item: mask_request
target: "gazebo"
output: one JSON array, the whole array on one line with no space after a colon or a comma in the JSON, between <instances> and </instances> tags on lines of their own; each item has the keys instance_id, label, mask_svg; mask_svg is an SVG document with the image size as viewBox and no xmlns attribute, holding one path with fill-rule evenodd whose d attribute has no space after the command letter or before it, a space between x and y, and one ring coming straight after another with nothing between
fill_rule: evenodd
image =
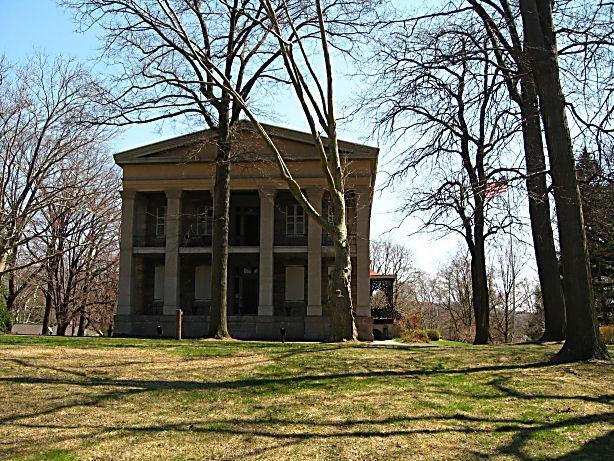
<instances>
[{"instance_id":1,"label":"gazebo","mask_svg":"<svg viewBox=\"0 0 614 461\"><path fill-rule=\"evenodd\" d=\"M370 270L370 280L371 308L371 315L373 319L373 333L375 339L387 339L392 338L395 334L394 321L398 318L398 314L395 308L394 301L394 285L396 281L396 275L392 275L380 274L376 271ZM385 302L383 306L381 304L375 305L373 302L374 296L377 292L381 292L385 298Z\"/></svg>"}]
</instances>

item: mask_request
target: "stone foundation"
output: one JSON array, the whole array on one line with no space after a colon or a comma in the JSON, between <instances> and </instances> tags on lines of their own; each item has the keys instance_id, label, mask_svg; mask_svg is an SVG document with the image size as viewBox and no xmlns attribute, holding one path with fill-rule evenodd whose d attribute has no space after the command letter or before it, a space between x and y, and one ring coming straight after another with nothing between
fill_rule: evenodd
<instances>
[{"instance_id":1,"label":"stone foundation","mask_svg":"<svg viewBox=\"0 0 614 461\"><path fill-rule=\"evenodd\" d=\"M328 341L330 337L330 321L328 317L321 317L317 316L309 317L261 316L228 316L228 326L231 336L238 339L259 339L281 341L281 328L285 329L286 340L293 341ZM115 336L146 337L158 338L157 325L162 326L162 336L166 338L174 338L176 328L174 315L115 315ZM197 338L206 336L208 328L208 316L190 315L184 315L182 329L184 338ZM372 331L368 330L372 325L371 318L358 317L356 321L360 340L372 340Z\"/></svg>"}]
</instances>

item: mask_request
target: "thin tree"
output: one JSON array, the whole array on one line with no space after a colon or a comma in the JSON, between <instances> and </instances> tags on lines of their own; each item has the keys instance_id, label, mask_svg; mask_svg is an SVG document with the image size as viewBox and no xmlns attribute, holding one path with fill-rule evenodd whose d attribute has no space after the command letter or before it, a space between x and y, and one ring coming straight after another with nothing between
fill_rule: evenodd
<instances>
[{"instance_id":1,"label":"thin tree","mask_svg":"<svg viewBox=\"0 0 614 461\"><path fill-rule=\"evenodd\" d=\"M89 321L90 315L94 316L96 311L105 310L115 305L116 295L104 287L116 284L117 270L117 257L119 249L119 206L118 193L119 179L115 170L110 168L103 157L92 155L75 165L69 176L87 177L87 185L79 189L64 189L55 202L42 211L41 225L47 230L40 238L42 251L54 255L45 261L44 270L37 276L46 298L43 326L43 335L48 329L52 310L55 314L58 335L65 335L69 326L79 324L79 331L82 335Z\"/></svg>"}]
</instances>

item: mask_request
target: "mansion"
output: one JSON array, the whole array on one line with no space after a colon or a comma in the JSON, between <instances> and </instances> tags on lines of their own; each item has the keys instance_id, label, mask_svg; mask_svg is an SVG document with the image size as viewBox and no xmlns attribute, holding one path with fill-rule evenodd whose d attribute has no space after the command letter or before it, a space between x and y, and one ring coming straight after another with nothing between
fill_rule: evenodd
<instances>
[{"instance_id":1,"label":"mansion","mask_svg":"<svg viewBox=\"0 0 614 461\"><path fill-rule=\"evenodd\" d=\"M211 242L213 218L212 200L216 147L214 131L206 130L115 154L115 161L123 170L121 241L118 305L114 333L121 336L158 336L160 325L164 336L174 335L176 309L183 309L183 333L185 337L201 337L206 334L211 293ZM331 238L310 218L289 192L266 145L248 123L236 127L232 141L231 162L228 279L228 328L233 337L247 339L280 339L282 327L289 340L328 340L330 333L327 285L334 254ZM340 141L339 148L346 167L347 215L352 257L352 293L359 339L370 340L374 336L370 304L369 239L371 207L378 155L378 148ZM294 177L318 211L328 214L328 191L311 134L268 125L266 130L279 147Z\"/></svg>"}]
</instances>

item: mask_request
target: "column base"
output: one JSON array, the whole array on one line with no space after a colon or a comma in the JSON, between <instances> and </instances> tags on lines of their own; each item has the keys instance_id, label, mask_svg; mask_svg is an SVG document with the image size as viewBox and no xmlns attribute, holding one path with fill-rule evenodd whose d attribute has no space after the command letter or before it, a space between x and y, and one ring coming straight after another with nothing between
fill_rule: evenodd
<instances>
[{"instance_id":1,"label":"column base","mask_svg":"<svg viewBox=\"0 0 614 461\"><path fill-rule=\"evenodd\" d=\"M373 321L372 317L368 316L355 316L355 322L358 334L358 339L362 341L373 341Z\"/></svg>"},{"instance_id":2,"label":"column base","mask_svg":"<svg viewBox=\"0 0 614 461\"><path fill-rule=\"evenodd\" d=\"M322 316L322 305L308 305L306 311L307 316L311 317L312 316Z\"/></svg>"},{"instance_id":3,"label":"column base","mask_svg":"<svg viewBox=\"0 0 614 461\"><path fill-rule=\"evenodd\" d=\"M176 315L176 309L179 308L175 305L164 305L163 308L163 315L168 316L172 316Z\"/></svg>"},{"instance_id":4,"label":"column base","mask_svg":"<svg viewBox=\"0 0 614 461\"><path fill-rule=\"evenodd\" d=\"M274 306L270 305L259 305L258 308L258 316L273 316L274 314Z\"/></svg>"}]
</instances>

